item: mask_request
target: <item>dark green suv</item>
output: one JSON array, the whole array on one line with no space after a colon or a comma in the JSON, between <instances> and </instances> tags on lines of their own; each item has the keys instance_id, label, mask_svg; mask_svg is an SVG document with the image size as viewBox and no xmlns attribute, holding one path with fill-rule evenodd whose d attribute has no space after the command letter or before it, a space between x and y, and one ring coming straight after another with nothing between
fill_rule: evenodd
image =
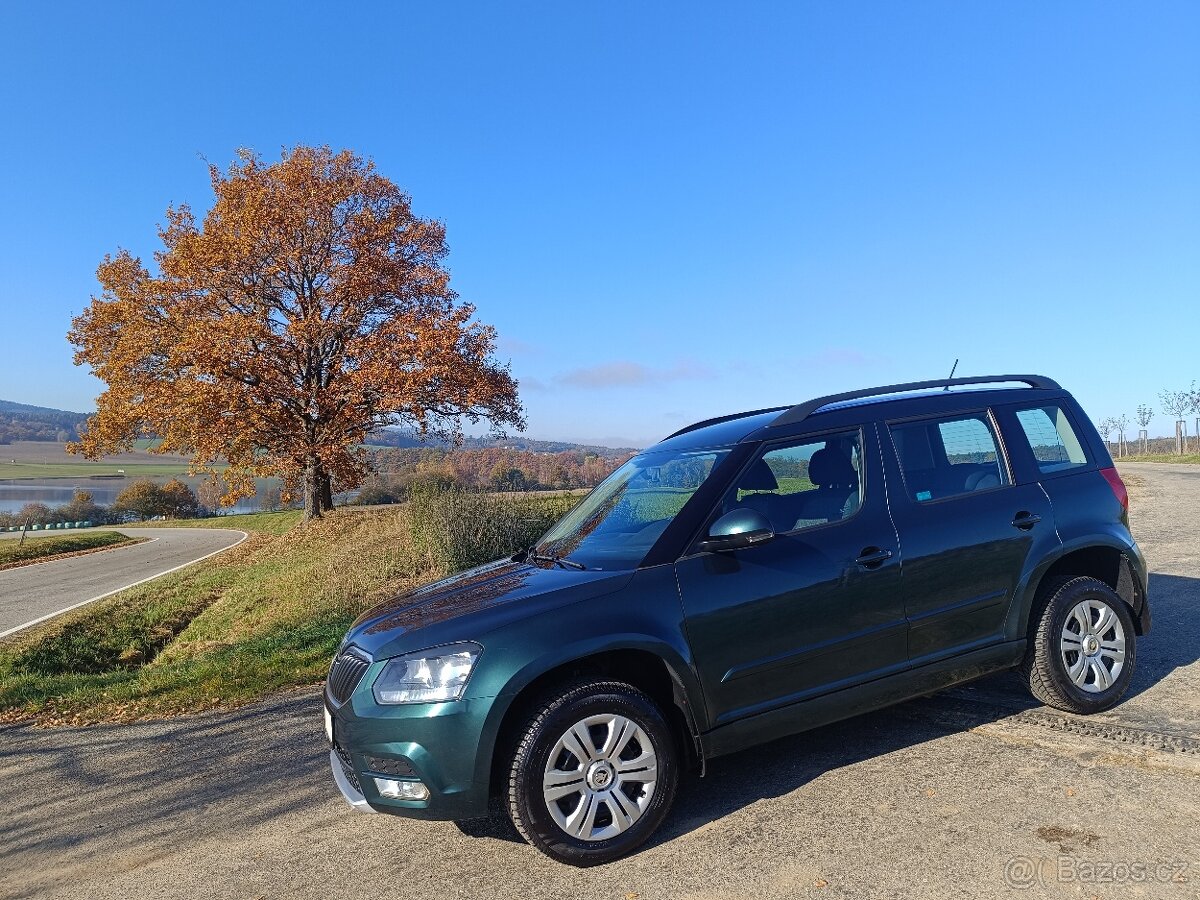
<instances>
[{"instance_id":1,"label":"dark green suv","mask_svg":"<svg viewBox=\"0 0 1200 900\"><path fill-rule=\"evenodd\" d=\"M895 385L700 422L678 432L619 467L529 550L403 595L368 612L352 627L331 666L325 697L333 776L354 808L429 819L469 820L502 804L526 840L553 858L579 866L607 862L643 843L666 817L684 766L703 772L708 759L1004 669L1020 669L1037 699L1060 709L1087 714L1115 705L1130 683L1137 637L1150 628L1145 562L1128 529L1127 495L1104 444L1071 396L1046 377L1021 375Z\"/></svg>"}]
</instances>

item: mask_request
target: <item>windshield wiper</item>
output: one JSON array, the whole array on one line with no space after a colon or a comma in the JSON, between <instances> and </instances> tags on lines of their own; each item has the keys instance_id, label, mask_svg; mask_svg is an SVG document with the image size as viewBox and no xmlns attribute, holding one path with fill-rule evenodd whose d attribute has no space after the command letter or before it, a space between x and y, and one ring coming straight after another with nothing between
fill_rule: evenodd
<instances>
[{"instance_id":1,"label":"windshield wiper","mask_svg":"<svg viewBox=\"0 0 1200 900\"><path fill-rule=\"evenodd\" d=\"M572 560L552 554L540 553L533 549L531 549L525 553L525 560L555 564L565 569L569 569L581 571L585 571L587 567L584 565Z\"/></svg>"}]
</instances>

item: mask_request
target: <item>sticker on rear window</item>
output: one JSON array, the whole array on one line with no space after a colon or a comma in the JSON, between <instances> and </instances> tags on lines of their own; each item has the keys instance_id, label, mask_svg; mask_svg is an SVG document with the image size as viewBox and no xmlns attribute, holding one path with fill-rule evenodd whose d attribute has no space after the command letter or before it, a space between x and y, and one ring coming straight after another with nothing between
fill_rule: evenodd
<instances>
[{"instance_id":1,"label":"sticker on rear window","mask_svg":"<svg viewBox=\"0 0 1200 900\"><path fill-rule=\"evenodd\" d=\"M919 501L927 501L932 499L932 493L929 491L918 491L915 498Z\"/></svg>"}]
</instances>

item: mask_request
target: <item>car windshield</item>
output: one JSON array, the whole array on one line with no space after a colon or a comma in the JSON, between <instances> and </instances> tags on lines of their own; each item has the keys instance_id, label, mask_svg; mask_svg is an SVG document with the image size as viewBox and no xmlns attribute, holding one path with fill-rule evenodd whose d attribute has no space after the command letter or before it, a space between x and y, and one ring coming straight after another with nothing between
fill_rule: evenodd
<instances>
[{"instance_id":1,"label":"car windshield","mask_svg":"<svg viewBox=\"0 0 1200 900\"><path fill-rule=\"evenodd\" d=\"M549 531L535 549L537 555L567 559L591 569L614 570L632 569L639 565L655 542L729 450L706 450L691 452L669 451L648 452L633 458L617 469Z\"/></svg>"}]
</instances>

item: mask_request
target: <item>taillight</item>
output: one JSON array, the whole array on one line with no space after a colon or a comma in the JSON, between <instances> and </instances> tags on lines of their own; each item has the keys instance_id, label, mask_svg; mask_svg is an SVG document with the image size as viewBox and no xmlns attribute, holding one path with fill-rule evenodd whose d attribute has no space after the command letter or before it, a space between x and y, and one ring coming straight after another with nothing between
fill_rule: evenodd
<instances>
[{"instance_id":1,"label":"taillight","mask_svg":"<svg viewBox=\"0 0 1200 900\"><path fill-rule=\"evenodd\" d=\"M1127 489L1116 468L1104 468L1099 471L1109 484L1114 494L1125 512L1128 512L1129 506L1129 499Z\"/></svg>"}]
</instances>

